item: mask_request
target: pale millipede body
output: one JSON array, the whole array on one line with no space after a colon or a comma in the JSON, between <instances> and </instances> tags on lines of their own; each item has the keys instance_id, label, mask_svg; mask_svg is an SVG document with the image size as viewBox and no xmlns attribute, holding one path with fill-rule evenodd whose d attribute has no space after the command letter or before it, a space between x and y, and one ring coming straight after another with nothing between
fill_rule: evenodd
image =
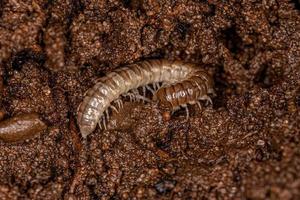
<instances>
[{"instance_id":1,"label":"pale millipede body","mask_svg":"<svg viewBox=\"0 0 300 200\"><path fill-rule=\"evenodd\" d=\"M199 100L205 100L211 102L209 94L214 94L212 77L200 66L196 64L188 63L181 61L170 61L162 59L156 60L148 60L129 65L113 71L101 78L99 80L93 87L88 90L84 99L78 108L77 120L82 137L85 138L96 129L98 121L101 128L101 122L102 120L105 127L105 115L109 107L116 110L116 108L110 103L115 102L119 103L120 99L120 95L128 94L134 96L135 98L145 100L145 96L139 95L136 89L139 87L147 88L153 90L147 86L150 84L158 85L156 84L162 83L162 87L155 91L151 91L154 93L154 99L162 106L174 110L178 109L181 106L186 106L186 104L194 104L199 102ZM130 90L135 92L131 93L128 93Z\"/></svg>"}]
</instances>

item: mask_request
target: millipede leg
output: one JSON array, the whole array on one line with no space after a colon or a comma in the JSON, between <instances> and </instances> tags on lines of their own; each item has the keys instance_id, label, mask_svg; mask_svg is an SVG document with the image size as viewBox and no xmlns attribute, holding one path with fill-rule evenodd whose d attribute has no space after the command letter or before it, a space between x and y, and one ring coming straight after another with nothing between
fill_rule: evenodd
<instances>
[{"instance_id":1,"label":"millipede leg","mask_svg":"<svg viewBox=\"0 0 300 200\"><path fill-rule=\"evenodd\" d=\"M107 130L106 124L105 115L103 118L103 122L104 130Z\"/></svg>"},{"instance_id":2,"label":"millipede leg","mask_svg":"<svg viewBox=\"0 0 300 200\"><path fill-rule=\"evenodd\" d=\"M141 100L148 102L151 102L151 100L146 97L142 96L139 94L128 93L123 96L129 96L131 101L133 98L134 101Z\"/></svg>"},{"instance_id":3,"label":"millipede leg","mask_svg":"<svg viewBox=\"0 0 300 200\"><path fill-rule=\"evenodd\" d=\"M213 97L217 96L217 95L214 89L212 89L212 88L208 90L208 93L211 93Z\"/></svg>"},{"instance_id":4,"label":"millipede leg","mask_svg":"<svg viewBox=\"0 0 300 200\"><path fill-rule=\"evenodd\" d=\"M109 120L109 115L108 110L107 108L105 112L107 119L108 122Z\"/></svg>"},{"instance_id":5,"label":"millipede leg","mask_svg":"<svg viewBox=\"0 0 300 200\"><path fill-rule=\"evenodd\" d=\"M129 97L130 101L131 102L135 101L134 95L131 93L125 93L127 94L123 94L122 96L127 97Z\"/></svg>"},{"instance_id":6,"label":"millipede leg","mask_svg":"<svg viewBox=\"0 0 300 200\"><path fill-rule=\"evenodd\" d=\"M132 89L132 93L136 95L140 95L139 91L137 90L139 89Z\"/></svg>"},{"instance_id":7,"label":"millipede leg","mask_svg":"<svg viewBox=\"0 0 300 200\"><path fill-rule=\"evenodd\" d=\"M147 85L145 87L150 91L151 91L152 94L156 93L155 92L152 88Z\"/></svg>"},{"instance_id":8,"label":"millipede leg","mask_svg":"<svg viewBox=\"0 0 300 200\"><path fill-rule=\"evenodd\" d=\"M116 113L120 113L119 112L115 106L111 105L110 106Z\"/></svg>"},{"instance_id":9,"label":"millipede leg","mask_svg":"<svg viewBox=\"0 0 300 200\"><path fill-rule=\"evenodd\" d=\"M212 105L213 103L210 97L206 95L204 95L201 99L206 101L206 106L207 104L207 102Z\"/></svg>"},{"instance_id":10,"label":"millipede leg","mask_svg":"<svg viewBox=\"0 0 300 200\"><path fill-rule=\"evenodd\" d=\"M118 99L114 101L117 103L119 109L122 108L123 108L123 104L121 99Z\"/></svg>"},{"instance_id":11,"label":"millipede leg","mask_svg":"<svg viewBox=\"0 0 300 200\"><path fill-rule=\"evenodd\" d=\"M157 90L159 90L161 87L159 82L157 82L156 84L155 82Z\"/></svg>"},{"instance_id":12,"label":"millipede leg","mask_svg":"<svg viewBox=\"0 0 300 200\"><path fill-rule=\"evenodd\" d=\"M143 88L143 96L146 97L146 87L145 86L141 87Z\"/></svg>"},{"instance_id":13,"label":"millipede leg","mask_svg":"<svg viewBox=\"0 0 300 200\"><path fill-rule=\"evenodd\" d=\"M157 90L156 85L155 83L152 84L154 91L156 91Z\"/></svg>"},{"instance_id":14,"label":"millipede leg","mask_svg":"<svg viewBox=\"0 0 300 200\"><path fill-rule=\"evenodd\" d=\"M148 98L140 95L135 95L136 100L137 99L140 99L147 102L151 102L152 101Z\"/></svg>"},{"instance_id":15,"label":"millipede leg","mask_svg":"<svg viewBox=\"0 0 300 200\"><path fill-rule=\"evenodd\" d=\"M200 102L198 101L197 100L197 104L200 110L202 110L202 107Z\"/></svg>"},{"instance_id":16,"label":"millipede leg","mask_svg":"<svg viewBox=\"0 0 300 200\"><path fill-rule=\"evenodd\" d=\"M189 118L189 111L187 105L184 105L184 107L186 111L186 120L190 119Z\"/></svg>"},{"instance_id":17,"label":"millipede leg","mask_svg":"<svg viewBox=\"0 0 300 200\"><path fill-rule=\"evenodd\" d=\"M120 104L118 100L117 100L114 102L118 105L118 109L122 108L120 106Z\"/></svg>"},{"instance_id":18,"label":"millipede leg","mask_svg":"<svg viewBox=\"0 0 300 200\"><path fill-rule=\"evenodd\" d=\"M102 129L102 125L101 124L102 120L101 119L98 123L98 124L100 128L101 129Z\"/></svg>"},{"instance_id":19,"label":"millipede leg","mask_svg":"<svg viewBox=\"0 0 300 200\"><path fill-rule=\"evenodd\" d=\"M198 81L194 81L194 82L200 91L202 90L202 89L198 83L196 82Z\"/></svg>"},{"instance_id":20,"label":"millipede leg","mask_svg":"<svg viewBox=\"0 0 300 200\"><path fill-rule=\"evenodd\" d=\"M134 101L134 98L132 94L130 93L123 95L125 96L129 96L130 100L130 102Z\"/></svg>"},{"instance_id":21,"label":"millipede leg","mask_svg":"<svg viewBox=\"0 0 300 200\"><path fill-rule=\"evenodd\" d=\"M77 108L77 111L76 112L78 113L82 103L81 102Z\"/></svg>"}]
</instances>

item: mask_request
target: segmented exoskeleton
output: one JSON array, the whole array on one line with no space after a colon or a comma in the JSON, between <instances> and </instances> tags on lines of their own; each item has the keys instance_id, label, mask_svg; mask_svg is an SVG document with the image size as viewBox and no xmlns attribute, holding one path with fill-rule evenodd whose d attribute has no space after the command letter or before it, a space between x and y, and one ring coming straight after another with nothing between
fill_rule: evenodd
<instances>
[{"instance_id":1,"label":"segmented exoskeleton","mask_svg":"<svg viewBox=\"0 0 300 200\"><path fill-rule=\"evenodd\" d=\"M196 103L200 100L207 100L211 102L210 97L207 95L213 93L213 81L210 75L198 65L179 61L170 61L161 59L163 60L151 60L135 63L116 70L99 79L99 80L92 88L88 90L84 99L78 109L78 124L82 135L85 139L90 133L94 131L98 122L102 122L105 127L105 114L110 106L113 110L117 110L111 103L115 101L121 106L120 96L125 94L140 99L147 100L146 97L137 93L128 92L143 86L148 88L154 93L155 99L162 105L172 109L176 109L180 106L188 104L192 104ZM150 84L157 84L162 82L163 86L156 92L147 86Z\"/></svg>"},{"instance_id":2,"label":"segmented exoskeleton","mask_svg":"<svg viewBox=\"0 0 300 200\"><path fill-rule=\"evenodd\" d=\"M187 104L197 104L201 109L201 105L199 100L207 101L212 104L211 98L207 94L214 94L213 85L213 81L210 75L204 70L199 68L194 73L189 75L186 79L161 88L155 93L154 99L157 100L161 108L166 108L166 109L174 111L180 108L181 106L186 108L187 116L189 116L187 106Z\"/></svg>"}]
</instances>

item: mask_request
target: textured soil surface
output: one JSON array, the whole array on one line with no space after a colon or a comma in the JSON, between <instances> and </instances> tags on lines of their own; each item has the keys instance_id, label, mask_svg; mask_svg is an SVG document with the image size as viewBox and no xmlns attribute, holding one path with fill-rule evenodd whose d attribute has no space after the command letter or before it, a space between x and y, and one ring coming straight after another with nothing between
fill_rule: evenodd
<instances>
[{"instance_id":1,"label":"textured soil surface","mask_svg":"<svg viewBox=\"0 0 300 200\"><path fill-rule=\"evenodd\" d=\"M74 0L53 1L43 0L0 0L0 120L6 120L23 113L37 113L48 128L32 138L15 143L0 141L0 199L165 199L300 199L300 3L296 0L230 0L226 1L218 0ZM162 120L162 113L155 103L144 103L124 101L124 109L112 114L106 132L97 128L85 141L81 138L76 121L76 110L84 96L84 92L94 84L97 78L116 68L149 58L165 58L171 60L182 60L206 65L206 69L213 74L217 96L213 98L213 105L199 107L189 106L190 118L186 121L184 109L174 113L169 121Z\"/></svg>"}]
</instances>

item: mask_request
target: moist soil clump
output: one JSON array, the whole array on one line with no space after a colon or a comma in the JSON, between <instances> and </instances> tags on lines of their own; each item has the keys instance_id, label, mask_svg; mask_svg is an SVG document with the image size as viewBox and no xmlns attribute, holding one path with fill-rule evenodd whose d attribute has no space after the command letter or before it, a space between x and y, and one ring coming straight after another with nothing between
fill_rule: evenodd
<instances>
[{"instance_id":1,"label":"moist soil clump","mask_svg":"<svg viewBox=\"0 0 300 200\"><path fill-rule=\"evenodd\" d=\"M157 0L59 1L30 0L26 1L0 1L0 122L24 113L37 113L48 128L36 137L14 143L0 142L0 199L300 199L300 7L297 0L259 1L217 0L199 1L181 0L177 1ZM107 130L96 129L85 141L81 138L76 121L76 110L83 98L85 91L95 83L97 78L118 67L135 62L152 58L188 61L205 65L205 69L214 75L216 95L213 99L213 105L203 105L202 109L189 105L190 116L187 121L183 109L175 112L169 121L164 121L162 112L155 103L130 102L124 98L124 108L118 113L111 113Z\"/></svg>"}]
</instances>

